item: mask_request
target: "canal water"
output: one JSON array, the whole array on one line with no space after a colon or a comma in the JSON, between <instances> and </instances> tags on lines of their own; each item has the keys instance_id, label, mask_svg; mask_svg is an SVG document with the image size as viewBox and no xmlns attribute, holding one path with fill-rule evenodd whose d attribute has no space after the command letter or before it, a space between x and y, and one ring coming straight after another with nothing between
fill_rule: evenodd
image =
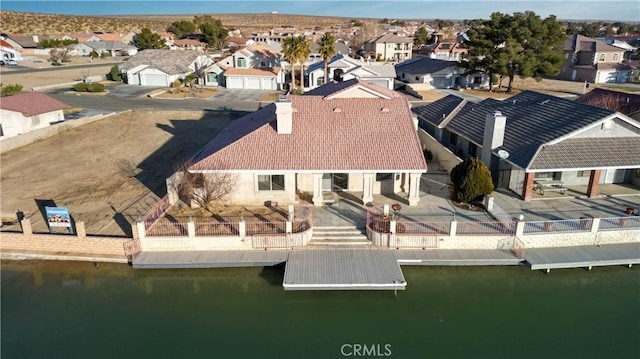
<instances>
[{"instance_id":1,"label":"canal water","mask_svg":"<svg viewBox=\"0 0 640 359\"><path fill-rule=\"evenodd\" d=\"M521 267L402 267L408 284L406 291L284 292L282 286L283 268L134 270L125 265L59 262L2 261L1 280L1 355L2 359L25 358L334 358L354 357L430 358L640 358L640 268L611 267L607 268L556 270L548 274Z\"/></svg>"}]
</instances>

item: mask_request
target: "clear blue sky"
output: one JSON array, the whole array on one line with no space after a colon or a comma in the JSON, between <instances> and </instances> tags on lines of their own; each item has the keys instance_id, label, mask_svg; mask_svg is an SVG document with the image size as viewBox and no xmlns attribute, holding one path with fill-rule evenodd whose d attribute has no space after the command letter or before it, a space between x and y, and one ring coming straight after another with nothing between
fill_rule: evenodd
<instances>
[{"instance_id":1,"label":"clear blue sky","mask_svg":"<svg viewBox=\"0 0 640 359\"><path fill-rule=\"evenodd\" d=\"M493 12L512 13L518 11L531 10L542 17L555 14L559 19L587 20L612 20L640 22L640 1L636 0L611 1L605 0L585 0L577 1L537 0L481 1L443 0L388 0L384 1L364 0L339 1L325 0L270 1L266 0L245 1L241 0L205 0L195 1L165 0L150 0L134 1L122 0L100 1L85 0L69 1L48 0L42 1L21 0L15 1L1 0L0 9L16 11L78 15L172 14L261 13L276 11L280 13L311 15L376 18L429 19L464 19L487 18Z\"/></svg>"}]
</instances>

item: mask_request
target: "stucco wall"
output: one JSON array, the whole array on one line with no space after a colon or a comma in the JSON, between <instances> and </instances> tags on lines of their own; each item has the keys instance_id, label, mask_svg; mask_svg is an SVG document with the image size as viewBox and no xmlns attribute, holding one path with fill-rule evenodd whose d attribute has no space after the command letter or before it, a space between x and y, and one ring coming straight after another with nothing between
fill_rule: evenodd
<instances>
[{"instance_id":1,"label":"stucco wall","mask_svg":"<svg viewBox=\"0 0 640 359\"><path fill-rule=\"evenodd\" d=\"M257 175L249 173L236 174L236 183L229 199L234 204L260 205L267 201L275 201L280 203L278 204L287 204L295 202L295 173L288 173L284 174L285 178L285 191L259 191L257 183Z\"/></svg>"},{"instance_id":2,"label":"stucco wall","mask_svg":"<svg viewBox=\"0 0 640 359\"><path fill-rule=\"evenodd\" d=\"M463 161L449 150L437 141L430 135L423 130L418 128L418 134L421 144L425 147L432 152L435 161L439 162L441 166L449 172L458 164Z\"/></svg>"},{"instance_id":3,"label":"stucco wall","mask_svg":"<svg viewBox=\"0 0 640 359\"><path fill-rule=\"evenodd\" d=\"M24 117L22 113L0 109L0 123L2 123L3 135L8 138L33 131L42 128L49 127L51 122L64 121L64 115L62 109L28 117ZM35 125L33 119L37 120Z\"/></svg>"},{"instance_id":4,"label":"stucco wall","mask_svg":"<svg viewBox=\"0 0 640 359\"><path fill-rule=\"evenodd\" d=\"M589 129L575 135L570 138L600 138L623 137L640 137L640 128L634 127L626 122L623 121L616 118L610 123L611 127L609 128L604 128L607 126L599 125L595 126Z\"/></svg>"}]
</instances>

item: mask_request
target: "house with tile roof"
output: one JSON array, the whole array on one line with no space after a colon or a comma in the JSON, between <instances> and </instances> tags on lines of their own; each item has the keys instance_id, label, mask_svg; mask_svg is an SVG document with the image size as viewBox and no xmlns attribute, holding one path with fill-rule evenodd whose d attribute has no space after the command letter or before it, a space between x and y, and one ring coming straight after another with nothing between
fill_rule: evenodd
<instances>
[{"instance_id":1,"label":"house with tile roof","mask_svg":"<svg viewBox=\"0 0 640 359\"><path fill-rule=\"evenodd\" d=\"M413 84L425 84L424 89L441 89L461 87L470 87L475 88L488 86L489 79L487 75L480 71L469 71L469 69L464 68L456 61L452 61L437 59L426 57L419 57L399 63L395 65L397 77L400 81Z\"/></svg>"},{"instance_id":2,"label":"house with tile roof","mask_svg":"<svg viewBox=\"0 0 640 359\"><path fill-rule=\"evenodd\" d=\"M562 65L558 78L563 80L580 81L585 81L595 83L616 83L629 82L631 78L632 67L624 61L625 50L598 40L579 35L571 35L566 40L564 46L565 63Z\"/></svg>"},{"instance_id":3,"label":"house with tile roof","mask_svg":"<svg viewBox=\"0 0 640 359\"><path fill-rule=\"evenodd\" d=\"M30 92L2 97L0 101L0 140L6 138L23 134L41 128L48 127L51 123L64 121L64 116L63 109L70 107L69 105L43 93L35 92Z\"/></svg>"},{"instance_id":4,"label":"house with tile roof","mask_svg":"<svg viewBox=\"0 0 640 359\"><path fill-rule=\"evenodd\" d=\"M346 54L338 53L328 62L329 81L344 81L352 79L357 79L392 90L396 73L394 66L390 64L380 65L372 65L367 62L354 59ZM305 91L310 90L322 85L324 81L324 62L320 61L312 64L305 68L305 84L309 87L305 87Z\"/></svg>"},{"instance_id":5,"label":"house with tile roof","mask_svg":"<svg viewBox=\"0 0 640 359\"><path fill-rule=\"evenodd\" d=\"M139 52L128 60L120 65L120 69L125 83L132 85L152 86L169 87L174 81L184 79L185 76L202 68L206 68L206 73L203 86L218 86L221 77L222 69L218 67L210 57L202 53L190 50L176 51L165 49L148 49Z\"/></svg>"},{"instance_id":6,"label":"house with tile roof","mask_svg":"<svg viewBox=\"0 0 640 359\"><path fill-rule=\"evenodd\" d=\"M363 203L372 202L374 194L405 194L409 205L416 205L420 199L420 176L428 170L416 132L416 127L408 100L392 91L354 79L338 83L327 84L301 96L288 96L253 113L235 120L194 156L188 172L201 174L205 177L227 172L236 176L236 185L228 200L235 204L263 204L266 200L284 204L307 200L318 206L333 198L335 192L349 192L361 198ZM170 203L177 201L176 187L167 185Z\"/></svg>"},{"instance_id":7,"label":"house with tile roof","mask_svg":"<svg viewBox=\"0 0 640 359\"><path fill-rule=\"evenodd\" d=\"M497 188L510 189L525 200L531 200L534 189L543 191L544 181L551 180L560 185L557 190L566 191L566 186L576 185L587 186L586 196L593 197L597 195L599 184L626 183L640 187L640 122L619 112L545 94L529 91L524 91L504 101L487 99L476 104L467 102L459 97L451 95L427 105L412 109L419 119L419 134L422 140L460 157L479 157L492 171Z\"/></svg>"},{"instance_id":8,"label":"house with tile roof","mask_svg":"<svg viewBox=\"0 0 640 359\"><path fill-rule=\"evenodd\" d=\"M198 40L185 38L183 39L175 40L171 49L182 50L191 50L203 52L207 47L207 43L202 42Z\"/></svg>"},{"instance_id":9,"label":"house with tile roof","mask_svg":"<svg viewBox=\"0 0 640 359\"><path fill-rule=\"evenodd\" d=\"M603 88L594 88L593 90L577 98L575 101L619 112L639 121L640 119L640 95L633 93L615 91Z\"/></svg>"},{"instance_id":10,"label":"house with tile roof","mask_svg":"<svg viewBox=\"0 0 640 359\"><path fill-rule=\"evenodd\" d=\"M255 44L240 49L217 63L224 71L224 86L228 88L237 89L281 90L285 81L285 73L281 66L280 53L265 45L261 44Z\"/></svg>"},{"instance_id":11,"label":"house with tile roof","mask_svg":"<svg viewBox=\"0 0 640 359\"><path fill-rule=\"evenodd\" d=\"M129 56L134 56L139 50L134 46L128 45L121 41L86 41L86 42L75 44L70 46L73 50L76 56L88 56L95 51L99 56L107 52L111 57L120 55Z\"/></svg>"},{"instance_id":12,"label":"house with tile roof","mask_svg":"<svg viewBox=\"0 0 640 359\"><path fill-rule=\"evenodd\" d=\"M412 48L413 40L409 37L403 37L392 34L385 34L380 36L370 39L364 43L364 50L375 54L376 61L404 61L412 58Z\"/></svg>"},{"instance_id":13,"label":"house with tile roof","mask_svg":"<svg viewBox=\"0 0 640 359\"><path fill-rule=\"evenodd\" d=\"M3 60L21 60L22 58L20 52L14 48L11 44L6 41L2 39L0 39L0 58Z\"/></svg>"}]
</instances>

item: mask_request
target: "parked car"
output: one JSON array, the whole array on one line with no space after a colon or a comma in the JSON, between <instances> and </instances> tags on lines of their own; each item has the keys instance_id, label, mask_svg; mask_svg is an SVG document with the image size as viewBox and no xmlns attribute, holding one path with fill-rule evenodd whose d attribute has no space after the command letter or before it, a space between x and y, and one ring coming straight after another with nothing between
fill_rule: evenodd
<instances>
[{"instance_id":1,"label":"parked car","mask_svg":"<svg viewBox=\"0 0 640 359\"><path fill-rule=\"evenodd\" d=\"M17 64L17 62L15 60L11 59L4 59L0 60L0 65L5 66L3 65L16 66Z\"/></svg>"}]
</instances>

